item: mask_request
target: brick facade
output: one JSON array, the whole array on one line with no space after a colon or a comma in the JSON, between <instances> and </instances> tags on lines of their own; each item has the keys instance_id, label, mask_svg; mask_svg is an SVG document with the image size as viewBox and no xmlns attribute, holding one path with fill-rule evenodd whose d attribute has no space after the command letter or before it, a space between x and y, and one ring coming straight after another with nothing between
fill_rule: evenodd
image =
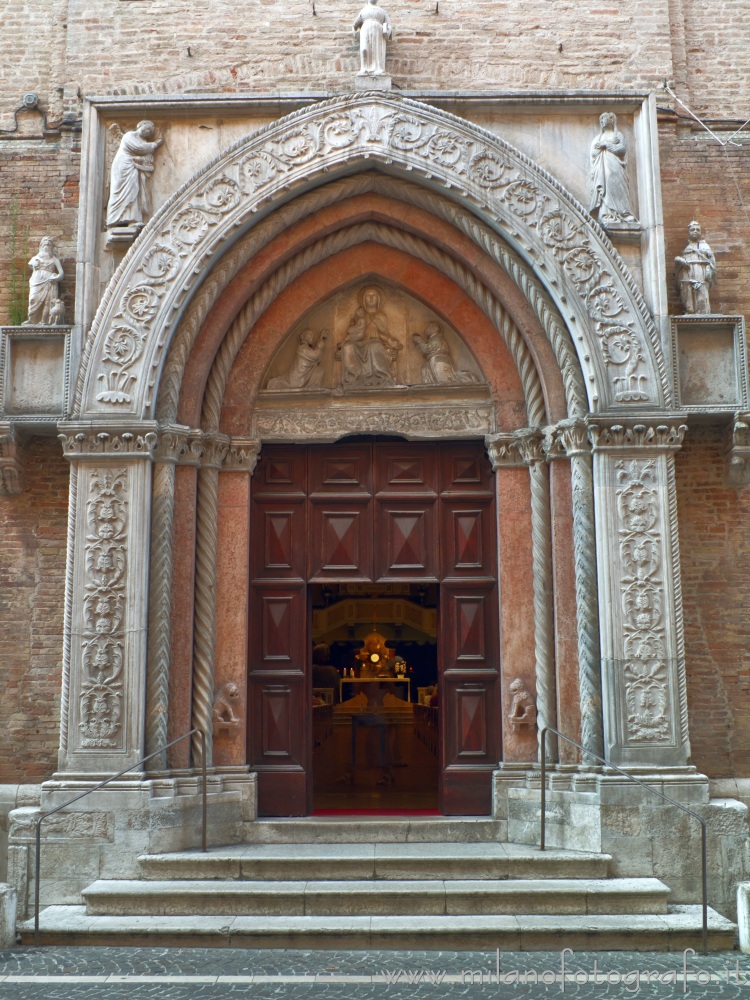
<instances>
[{"instance_id":1,"label":"brick facade","mask_svg":"<svg viewBox=\"0 0 750 1000\"><path fill-rule=\"evenodd\" d=\"M56 440L32 437L24 446L22 465L23 494L0 498L0 661L2 668L2 696L0 700L0 731L3 737L0 758L0 784L44 780L56 769L59 727L69 469Z\"/></svg>"}]
</instances>

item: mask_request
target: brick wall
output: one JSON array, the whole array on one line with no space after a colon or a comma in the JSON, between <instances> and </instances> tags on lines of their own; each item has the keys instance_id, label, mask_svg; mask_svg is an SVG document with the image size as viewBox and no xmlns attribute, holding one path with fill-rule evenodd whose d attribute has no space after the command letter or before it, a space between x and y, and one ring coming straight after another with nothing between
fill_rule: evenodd
<instances>
[{"instance_id":1,"label":"brick wall","mask_svg":"<svg viewBox=\"0 0 750 1000\"><path fill-rule=\"evenodd\" d=\"M0 694L0 784L40 780L49 777L56 767L59 725L69 469L56 439L32 438L24 448L22 460L24 491L20 496L0 498L0 664L2 668L2 690Z\"/></svg>"},{"instance_id":2,"label":"brick wall","mask_svg":"<svg viewBox=\"0 0 750 1000\"><path fill-rule=\"evenodd\" d=\"M722 453L722 431L716 427L691 427L677 456L678 505L686 642L689 715L694 764L711 777L747 776L750 772L750 616L748 612L747 568L750 563L750 489L738 489L727 486Z\"/></svg>"}]
</instances>

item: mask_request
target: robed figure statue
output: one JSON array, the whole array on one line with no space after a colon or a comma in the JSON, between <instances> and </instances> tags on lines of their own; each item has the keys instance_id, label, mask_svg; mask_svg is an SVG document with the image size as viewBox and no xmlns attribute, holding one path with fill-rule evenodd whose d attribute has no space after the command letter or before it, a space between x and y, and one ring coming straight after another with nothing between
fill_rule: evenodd
<instances>
[{"instance_id":1,"label":"robed figure statue","mask_svg":"<svg viewBox=\"0 0 750 1000\"><path fill-rule=\"evenodd\" d=\"M150 212L148 181L154 169L154 153L162 143L162 139L155 139L155 128L152 122L144 120L137 125L136 129L123 135L112 163L110 177L110 191L106 219L107 228L144 225Z\"/></svg>"},{"instance_id":2,"label":"robed figure statue","mask_svg":"<svg viewBox=\"0 0 750 1000\"><path fill-rule=\"evenodd\" d=\"M677 285L686 314L711 314L709 290L715 282L717 273L715 257L708 243L703 239L700 224L693 220L688 227L689 241L681 256L675 257Z\"/></svg>"},{"instance_id":3,"label":"robed figure statue","mask_svg":"<svg viewBox=\"0 0 750 1000\"><path fill-rule=\"evenodd\" d=\"M636 224L637 220L630 207L630 197L626 170L627 164L627 150L623 134L617 130L616 116L611 113L603 113L600 117L600 131L593 141L591 148L591 167L590 171L591 189L590 212L598 212L598 220L603 226L626 223Z\"/></svg>"},{"instance_id":4,"label":"robed figure statue","mask_svg":"<svg viewBox=\"0 0 750 1000\"><path fill-rule=\"evenodd\" d=\"M46 236L40 242L39 252L28 262L33 271L29 281L29 298L28 317L23 325L46 325L59 323L58 316L62 308L58 295L59 284L63 277L63 270L60 262L54 253L55 246L52 237Z\"/></svg>"},{"instance_id":5,"label":"robed figure statue","mask_svg":"<svg viewBox=\"0 0 750 1000\"><path fill-rule=\"evenodd\" d=\"M355 21L353 27L353 33L360 31L360 49L361 69L357 76L381 76L385 74L386 40L392 37L392 24L388 15L383 9L376 4L376 0L368 0L367 4L362 10Z\"/></svg>"}]
</instances>

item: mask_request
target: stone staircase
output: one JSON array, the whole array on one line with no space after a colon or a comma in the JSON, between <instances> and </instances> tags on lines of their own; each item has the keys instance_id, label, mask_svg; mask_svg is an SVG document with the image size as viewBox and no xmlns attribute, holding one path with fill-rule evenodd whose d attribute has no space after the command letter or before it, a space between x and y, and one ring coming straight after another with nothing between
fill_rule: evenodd
<instances>
[{"instance_id":1,"label":"stone staircase","mask_svg":"<svg viewBox=\"0 0 750 1000\"><path fill-rule=\"evenodd\" d=\"M491 819L379 818L355 820L321 819L261 821L251 826L252 842L230 847L140 857L141 880L98 880L83 891L84 906L50 906L41 913L42 941L52 943L362 949L549 950L677 950L700 946L701 912L699 906L668 906L669 889L655 878L608 878L610 856L553 849L543 852L531 847L497 842L497 826ZM715 950L733 947L736 926L710 910L710 947ZM24 944L32 941L33 921L21 927Z\"/></svg>"}]
</instances>

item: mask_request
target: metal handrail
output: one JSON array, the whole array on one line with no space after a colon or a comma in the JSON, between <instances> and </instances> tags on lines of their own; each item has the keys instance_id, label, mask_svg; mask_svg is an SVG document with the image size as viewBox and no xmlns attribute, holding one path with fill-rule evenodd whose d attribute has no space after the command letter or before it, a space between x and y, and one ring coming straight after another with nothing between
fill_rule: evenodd
<instances>
[{"instance_id":1,"label":"metal handrail","mask_svg":"<svg viewBox=\"0 0 750 1000\"><path fill-rule=\"evenodd\" d=\"M603 758L551 726L545 726L540 733L541 789L541 825L540 850L545 850L546 807L546 735L550 732L581 750L583 754L591 757L666 801L696 819L701 825L702 898L702 938L703 954L708 955L707 849L707 824L703 817L674 799L666 795Z\"/></svg>"},{"instance_id":2,"label":"metal handrail","mask_svg":"<svg viewBox=\"0 0 750 1000\"><path fill-rule=\"evenodd\" d=\"M201 851L207 851L207 785L206 762L206 734L202 729L194 728L188 732L158 749L129 767L108 778L55 808L40 815L35 824L35 901L34 940L35 946L39 946L40 881L41 824L44 820L134 770L178 743L197 734L201 737L201 758L202 824Z\"/></svg>"}]
</instances>

